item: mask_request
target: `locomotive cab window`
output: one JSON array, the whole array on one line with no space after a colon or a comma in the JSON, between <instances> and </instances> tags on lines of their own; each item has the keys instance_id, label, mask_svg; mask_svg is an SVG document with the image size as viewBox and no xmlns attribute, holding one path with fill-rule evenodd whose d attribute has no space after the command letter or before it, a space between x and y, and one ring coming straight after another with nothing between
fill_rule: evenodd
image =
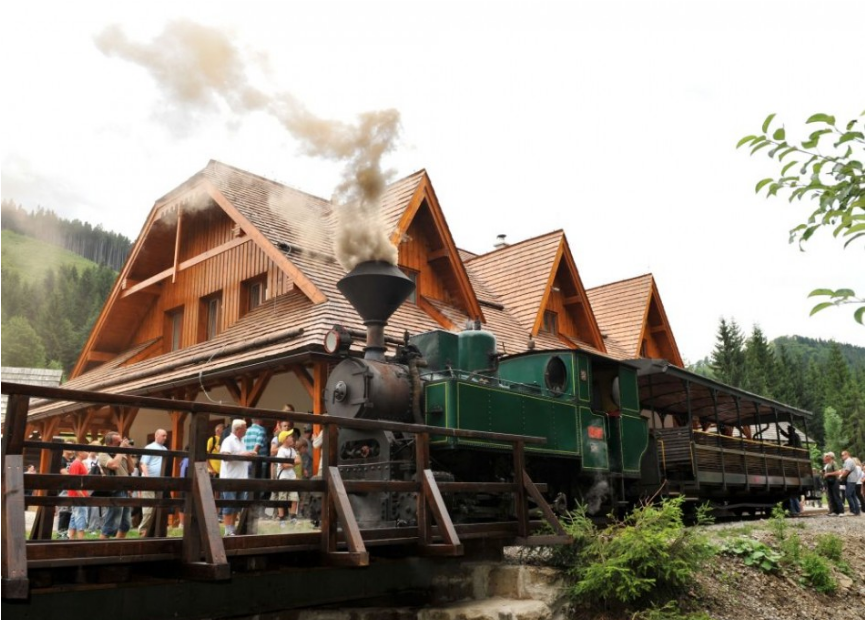
<instances>
[{"instance_id":1,"label":"locomotive cab window","mask_svg":"<svg viewBox=\"0 0 865 620\"><path fill-rule=\"evenodd\" d=\"M568 376L567 367L563 360L557 356L553 356L547 363L545 370L545 380L546 386L554 395L560 395L566 391Z\"/></svg>"}]
</instances>

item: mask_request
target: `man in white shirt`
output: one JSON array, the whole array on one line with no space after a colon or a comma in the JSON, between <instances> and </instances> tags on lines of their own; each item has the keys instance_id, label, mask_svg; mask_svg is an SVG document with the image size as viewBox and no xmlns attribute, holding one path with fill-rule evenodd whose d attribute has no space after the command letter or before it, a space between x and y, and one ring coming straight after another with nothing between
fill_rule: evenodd
<instances>
[{"instance_id":1,"label":"man in white shirt","mask_svg":"<svg viewBox=\"0 0 865 620\"><path fill-rule=\"evenodd\" d=\"M848 450L842 451L843 465L838 478L845 483L845 494L851 514L858 517L861 513L861 508L859 498L857 494L857 483L859 479L859 470L856 465Z\"/></svg>"},{"instance_id":2,"label":"man in white shirt","mask_svg":"<svg viewBox=\"0 0 865 620\"><path fill-rule=\"evenodd\" d=\"M146 454L141 459L139 464L142 477L158 477L162 475L162 468L163 456ZM139 525L139 536L147 536L153 520L153 506L144 506L142 509L142 519ZM168 450L164 445L168 436L167 430L162 429L157 429L154 435L154 441L144 447L147 450ZM145 490L140 493L140 498L155 498L155 491L151 491Z\"/></svg>"},{"instance_id":3,"label":"man in white shirt","mask_svg":"<svg viewBox=\"0 0 865 620\"><path fill-rule=\"evenodd\" d=\"M258 453L254 450L247 450L243 440L247 427L246 422L242 419L234 419L231 426L231 432L222 442L220 449L221 454L248 456L254 456ZM249 475L249 462L241 460L227 460L222 462L219 475L220 479L247 479ZM225 530L225 536L234 536L236 532L235 527L236 515L242 508L227 505L223 510ZM224 491L221 498L228 500L244 499L244 492Z\"/></svg>"}]
</instances>

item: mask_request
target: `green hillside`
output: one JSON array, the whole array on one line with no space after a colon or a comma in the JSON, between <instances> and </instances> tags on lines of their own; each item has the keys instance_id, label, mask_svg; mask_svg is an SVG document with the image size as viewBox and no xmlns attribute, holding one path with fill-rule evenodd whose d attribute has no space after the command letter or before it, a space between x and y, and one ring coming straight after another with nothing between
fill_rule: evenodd
<instances>
[{"instance_id":1,"label":"green hillside","mask_svg":"<svg viewBox=\"0 0 865 620\"><path fill-rule=\"evenodd\" d=\"M2 230L2 266L4 270L18 275L23 282L34 283L41 282L47 272L52 269L56 271L61 266L73 266L80 272L93 267L98 267L95 263L58 246L38 240L32 237L21 235L10 230Z\"/></svg>"}]
</instances>

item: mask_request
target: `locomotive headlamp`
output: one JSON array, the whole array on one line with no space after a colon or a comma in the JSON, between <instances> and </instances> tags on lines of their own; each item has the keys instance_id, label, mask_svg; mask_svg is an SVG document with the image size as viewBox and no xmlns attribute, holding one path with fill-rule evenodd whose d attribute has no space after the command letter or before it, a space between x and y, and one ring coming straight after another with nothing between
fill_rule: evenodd
<instances>
[{"instance_id":1,"label":"locomotive headlamp","mask_svg":"<svg viewBox=\"0 0 865 620\"><path fill-rule=\"evenodd\" d=\"M339 325L334 325L334 327L326 333L324 340L324 348L327 353L332 354L346 354L352 343L352 338L349 332L343 327Z\"/></svg>"}]
</instances>

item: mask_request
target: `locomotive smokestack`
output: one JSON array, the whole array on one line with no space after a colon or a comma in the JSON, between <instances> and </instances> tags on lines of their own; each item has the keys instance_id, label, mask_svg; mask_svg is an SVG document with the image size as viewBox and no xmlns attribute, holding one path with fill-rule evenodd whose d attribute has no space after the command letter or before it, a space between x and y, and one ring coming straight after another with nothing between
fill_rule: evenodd
<instances>
[{"instance_id":1,"label":"locomotive smokestack","mask_svg":"<svg viewBox=\"0 0 865 620\"><path fill-rule=\"evenodd\" d=\"M359 264L336 284L338 288L362 318L367 328L367 340L364 354L364 358L383 361L386 348L384 341L384 328L389 318L404 301L408 298L415 288L415 284L396 266L382 261L368 261Z\"/></svg>"}]
</instances>

